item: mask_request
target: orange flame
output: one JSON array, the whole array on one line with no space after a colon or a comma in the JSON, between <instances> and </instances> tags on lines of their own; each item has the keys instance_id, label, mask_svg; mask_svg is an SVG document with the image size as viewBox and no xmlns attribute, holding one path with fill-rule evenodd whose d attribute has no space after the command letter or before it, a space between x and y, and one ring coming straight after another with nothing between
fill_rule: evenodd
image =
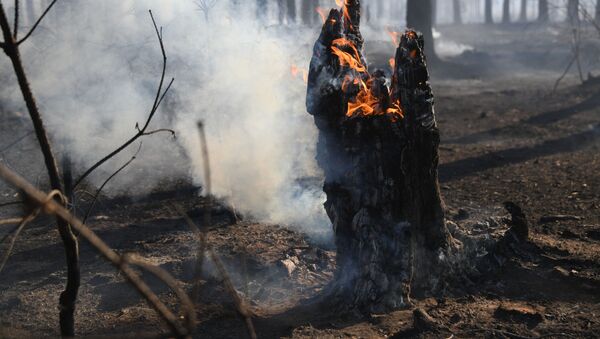
<instances>
[{"instance_id":1,"label":"orange flame","mask_svg":"<svg viewBox=\"0 0 600 339\"><path fill-rule=\"evenodd\" d=\"M345 5L345 2L342 0L335 0L337 7L341 7Z\"/></svg>"},{"instance_id":2,"label":"orange flame","mask_svg":"<svg viewBox=\"0 0 600 339\"><path fill-rule=\"evenodd\" d=\"M302 70L294 64L292 64L290 69L291 73L294 78L298 78L300 74L302 78L305 83L308 83L308 73L306 70Z\"/></svg>"},{"instance_id":3,"label":"orange flame","mask_svg":"<svg viewBox=\"0 0 600 339\"><path fill-rule=\"evenodd\" d=\"M316 11L320 16L322 20L323 23L325 23L328 16L328 14L326 10L324 8L320 7L316 7Z\"/></svg>"},{"instance_id":4,"label":"orange flame","mask_svg":"<svg viewBox=\"0 0 600 339\"><path fill-rule=\"evenodd\" d=\"M394 58L390 58L389 60L389 64L392 70L395 70L395 60Z\"/></svg>"},{"instance_id":5,"label":"orange flame","mask_svg":"<svg viewBox=\"0 0 600 339\"><path fill-rule=\"evenodd\" d=\"M385 28L385 29L388 35L391 37L394 47L396 47L399 45L401 33L394 31L393 31L388 27Z\"/></svg>"},{"instance_id":6,"label":"orange flame","mask_svg":"<svg viewBox=\"0 0 600 339\"><path fill-rule=\"evenodd\" d=\"M344 38L338 38L332 42L331 48L333 53L339 57L340 65L349 67L359 72L366 72L366 67L362 63L360 59L360 55L354 43ZM351 49L351 53L341 50L342 47L347 47Z\"/></svg>"}]
</instances>

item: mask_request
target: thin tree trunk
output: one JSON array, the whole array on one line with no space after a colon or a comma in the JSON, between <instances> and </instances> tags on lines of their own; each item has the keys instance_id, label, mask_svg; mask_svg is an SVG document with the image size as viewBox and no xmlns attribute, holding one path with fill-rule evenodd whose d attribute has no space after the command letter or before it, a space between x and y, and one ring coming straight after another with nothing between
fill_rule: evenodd
<instances>
[{"instance_id":1,"label":"thin tree trunk","mask_svg":"<svg viewBox=\"0 0 600 339\"><path fill-rule=\"evenodd\" d=\"M573 23L575 23L579 21L579 0L570 0L568 1L567 10L567 16L566 21Z\"/></svg>"},{"instance_id":2,"label":"thin tree trunk","mask_svg":"<svg viewBox=\"0 0 600 339\"><path fill-rule=\"evenodd\" d=\"M434 27L437 26L437 16L438 4L438 0L432 0L432 24Z\"/></svg>"},{"instance_id":3,"label":"thin tree trunk","mask_svg":"<svg viewBox=\"0 0 600 339\"><path fill-rule=\"evenodd\" d=\"M302 23L307 26L310 26L312 23L312 13L311 4L312 0L301 0L301 13Z\"/></svg>"},{"instance_id":4,"label":"thin tree trunk","mask_svg":"<svg viewBox=\"0 0 600 339\"><path fill-rule=\"evenodd\" d=\"M595 16L595 20L598 22L600 22L600 0L597 0L596 5Z\"/></svg>"},{"instance_id":5,"label":"thin tree trunk","mask_svg":"<svg viewBox=\"0 0 600 339\"><path fill-rule=\"evenodd\" d=\"M492 13L493 7L492 0L485 0L485 23L488 24L492 24L493 22L493 17Z\"/></svg>"},{"instance_id":6,"label":"thin tree trunk","mask_svg":"<svg viewBox=\"0 0 600 339\"><path fill-rule=\"evenodd\" d=\"M31 26L35 23L36 18L35 15L35 8L34 1L32 0L27 0L26 5L27 20L27 24Z\"/></svg>"},{"instance_id":7,"label":"thin tree trunk","mask_svg":"<svg viewBox=\"0 0 600 339\"><path fill-rule=\"evenodd\" d=\"M11 32L10 26L2 4L0 2L0 27L3 33L5 45L4 51L11 61L25 102L42 152L52 189L63 193L63 189L55 157L40 113L24 70L18 46ZM75 335L74 316L75 307L80 283L79 253L78 242L69 225L61 219L56 218L57 227L64 245L67 263L67 281L65 289L61 294L59 300L60 306L59 319L62 336L71 337Z\"/></svg>"},{"instance_id":8,"label":"thin tree trunk","mask_svg":"<svg viewBox=\"0 0 600 339\"><path fill-rule=\"evenodd\" d=\"M435 62L438 60L434 47L434 43L432 27L432 5L431 0L407 0L407 25L409 28L413 28L421 32L425 40L425 53L430 61Z\"/></svg>"},{"instance_id":9,"label":"thin tree trunk","mask_svg":"<svg viewBox=\"0 0 600 339\"><path fill-rule=\"evenodd\" d=\"M462 24L462 20L461 5L460 0L453 0L453 20L455 24Z\"/></svg>"},{"instance_id":10,"label":"thin tree trunk","mask_svg":"<svg viewBox=\"0 0 600 339\"><path fill-rule=\"evenodd\" d=\"M527 8L528 0L521 0L521 5L519 21L523 22L527 22Z\"/></svg>"},{"instance_id":11,"label":"thin tree trunk","mask_svg":"<svg viewBox=\"0 0 600 339\"><path fill-rule=\"evenodd\" d=\"M548 22L549 20L549 11L548 0L539 0L538 7L538 21L541 22Z\"/></svg>"},{"instance_id":12,"label":"thin tree trunk","mask_svg":"<svg viewBox=\"0 0 600 339\"><path fill-rule=\"evenodd\" d=\"M284 24L285 16L285 0L277 0L277 5L278 21L279 25L283 25Z\"/></svg>"},{"instance_id":13,"label":"thin tree trunk","mask_svg":"<svg viewBox=\"0 0 600 339\"><path fill-rule=\"evenodd\" d=\"M292 24L296 23L296 18L297 14L296 7L296 1L294 0L286 0L286 5L287 3L286 10L288 24Z\"/></svg>"},{"instance_id":14,"label":"thin tree trunk","mask_svg":"<svg viewBox=\"0 0 600 339\"><path fill-rule=\"evenodd\" d=\"M263 22L263 24L266 20L267 18L267 0L258 0L256 1L257 5L256 10L257 11L256 15L259 21Z\"/></svg>"},{"instance_id":15,"label":"thin tree trunk","mask_svg":"<svg viewBox=\"0 0 600 339\"><path fill-rule=\"evenodd\" d=\"M503 3L503 13L502 22L506 24L510 23L511 22L510 11L510 0L504 0Z\"/></svg>"}]
</instances>

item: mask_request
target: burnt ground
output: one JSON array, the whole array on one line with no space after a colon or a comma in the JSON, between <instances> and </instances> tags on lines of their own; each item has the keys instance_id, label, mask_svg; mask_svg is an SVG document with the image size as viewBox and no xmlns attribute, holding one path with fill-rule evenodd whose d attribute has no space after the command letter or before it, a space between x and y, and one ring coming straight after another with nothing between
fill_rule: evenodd
<instances>
[{"instance_id":1,"label":"burnt ground","mask_svg":"<svg viewBox=\"0 0 600 339\"><path fill-rule=\"evenodd\" d=\"M209 243L223 259L238 290L252 303L258 337L326 338L433 337L567 338L600 336L600 144L600 83L581 85L571 73L554 94L551 90L569 55L554 46L568 37L557 26L551 31L533 27L492 28L467 26L446 28L448 37L474 46L477 50L433 68L433 84L437 101L438 120L442 134L440 178L449 221L472 235L503 231L507 214L502 207L504 201L514 201L524 208L531 226L531 239L499 270L437 297L414 300L416 306L427 312L434 320L432 328L414 328L412 309L365 316L350 314L309 302L323 292L335 269L335 249L310 243L304 236L280 226L256 223L250 219L238 221L226 207L210 208L213 223L207 231ZM89 224L111 246L120 252L137 252L172 272L189 288L193 276L195 239L173 206L178 203L200 224L207 205L189 184L182 182L147 197L103 198ZM25 230L0 278L0 337L57 336L57 298L64 284L63 252L51 220L44 216ZM155 314L98 254L82 242L82 283L77 312L77 332L84 336L156 336L165 330ZM207 262L201 296L198 336L239 338L247 336L243 321L238 317L218 275ZM27 120L16 112L2 112L0 145L7 145L28 130ZM35 152L35 143L29 138L2 153L3 162L18 163L24 154ZM172 304L175 296L150 278L150 285ZM12 192L2 187L2 201L12 200ZM19 211L4 208L1 216L13 215ZM475 28L488 34L467 34ZM379 52L370 57L377 63Z\"/></svg>"}]
</instances>

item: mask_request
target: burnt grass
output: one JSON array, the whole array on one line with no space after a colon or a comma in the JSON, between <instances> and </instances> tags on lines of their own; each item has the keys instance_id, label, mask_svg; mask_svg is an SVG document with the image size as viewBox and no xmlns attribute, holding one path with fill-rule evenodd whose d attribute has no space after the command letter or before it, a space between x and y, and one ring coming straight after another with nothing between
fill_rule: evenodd
<instances>
[{"instance_id":1,"label":"burnt grass","mask_svg":"<svg viewBox=\"0 0 600 339\"><path fill-rule=\"evenodd\" d=\"M216 206L210 211L213 222L207 229L209 242L224 261L238 290L248 299L256 315L255 324L259 337L328 338L430 337L549 338L599 337L600 330L600 114L600 84L579 84L571 73L555 93L551 91L566 55L547 53L559 38L544 35L539 29L515 37L515 29L486 28L499 39L480 40L461 27L448 27L448 37L460 37L478 50L433 66L433 82L439 126L442 134L440 178L448 219L475 235L490 229L508 215L501 206L506 200L522 205L531 226L531 240L518 251L500 269L442 295L413 301L433 319L432 326L414 326L412 310L399 310L385 314L361 315L341 312L314 302L324 291L335 270L335 249L311 243L305 236L281 226L256 223L249 218L238 221L226 206ZM186 181L170 184L148 197L103 198L88 224L117 252L136 252L173 273L188 289L193 276L195 245L193 235L172 205L179 204L201 225L207 204ZM64 285L65 271L63 249L50 218L42 217L23 232L0 278L0 337L58 336L58 297ZM165 335L164 327L151 309L89 245L81 243L82 283L76 317L78 334L83 336L138 337ZM198 337L244 338L247 332L211 263L207 261L198 312ZM10 143L30 129L25 116L4 108L0 115L0 148ZM33 140L28 140L2 152L3 161L15 163L23 156L38 157ZM147 276L152 287L173 307L176 297L157 281ZM2 185L2 201L10 200L12 192ZM3 209L0 216L14 215L18 209ZM282 261L293 262L291 273ZM539 37L533 45L529 40L537 33ZM378 63L378 53L369 58ZM517 40L503 42L508 35Z\"/></svg>"}]
</instances>

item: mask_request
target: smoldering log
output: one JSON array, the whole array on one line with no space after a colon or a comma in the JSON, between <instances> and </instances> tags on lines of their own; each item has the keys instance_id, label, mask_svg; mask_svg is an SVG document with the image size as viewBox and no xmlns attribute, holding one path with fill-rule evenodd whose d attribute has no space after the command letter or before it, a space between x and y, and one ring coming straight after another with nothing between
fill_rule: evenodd
<instances>
[{"instance_id":1,"label":"smoldering log","mask_svg":"<svg viewBox=\"0 0 600 339\"><path fill-rule=\"evenodd\" d=\"M430 85L422 35L410 29L401 35L395 58L391 86L388 87L384 71L379 70L369 73L362 52L363 41L360 32L360 0L351 0L340 10L335 9L331 11L315 44L310 67L307 96L307 110L313 117L319 132L317 161L325 174L324 190L327 196L325 208L334 228L337 251L338 269L335 277L334 292L353 307L369 312L377 312L408 305L410 296L430 292L440 288L448 267L446 262L451 254L453 242L444 221L444 210L438 183L438 156L439 134L434 111L434 99Z\"/></svg>"}]
</instances>

